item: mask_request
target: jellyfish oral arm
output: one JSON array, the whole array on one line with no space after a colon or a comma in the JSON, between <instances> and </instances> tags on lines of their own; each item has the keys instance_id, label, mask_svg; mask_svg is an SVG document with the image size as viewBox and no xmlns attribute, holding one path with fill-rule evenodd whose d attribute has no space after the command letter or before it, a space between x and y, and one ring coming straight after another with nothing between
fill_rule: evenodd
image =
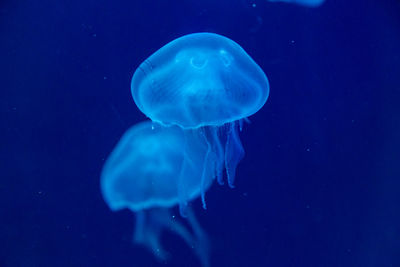
<instances>
[{"instance_id":1,"label":"jellyfish oral arm","mask_svg":"<svg viewBox=\"0 0 400 267\"><path fill-rule=\"evenodd\" d=\"M193 211L188 206L187 211L187 218L190 229L180 222L179 217L172 215L170 209L166 208L160 208L145 210L136 213L136 223L133 241L134 242L145 246L155 255L158 260L163 261L168 260L170 254L161 246L161 235L164 230L168 230L176 234L183 239L186 244L194 250L194 252L198 257L203 267L209 267L209 241L207 235L201 227L195 216Z\"/></svg>"},{"instance_id":2,"label":"jellyfish oral arm","mask_svg":"<svg viewBox=\"0 0 400 267\"><path fill-rule=\"evenodd\" d=\"M230 128L228 133L227 138L225 149L225 167L227 175L228 185L232 188L234 188L235 175L237 166L240 161L244 156L244 150L239 137L238 132L238 122L230 122Z\"/></svg>"}]
</instances>

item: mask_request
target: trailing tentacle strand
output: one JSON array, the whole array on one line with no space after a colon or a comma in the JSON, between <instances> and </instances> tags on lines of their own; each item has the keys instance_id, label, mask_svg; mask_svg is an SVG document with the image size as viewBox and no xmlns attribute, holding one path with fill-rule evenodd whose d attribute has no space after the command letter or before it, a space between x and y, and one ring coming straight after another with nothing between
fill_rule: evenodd
<instances>
[{"instance_id":1,"label":"trailing tentacle strand","mask_svg":"<svg viewBox=\"0 0 400 267\"><path fill-rule=\"evenodd\" d=\"M232 189L234 186L235 174L237 165L244 156L244 150L239 137L237 127L237 122L233 122L230 124L230 128L228 132L225 149L225 167L227 175L228 184Z\"/></svg>"},{"instance_id":2,"label":"trailing tentacle strand","mask_svg":"<svg viewBox=\"0 0 400 267\"><path fill-rule=\"evenodd\" d=\"M208 177L206 176L210 175L209 169L212 165L213 163L213 159L211 155L211 145L206 136L205 130L203 129L202 128L201 134L206 142L207 146L207 150L205 155L204 157L202 174L201 179L201 197L202 205L203 209L206 209L205 193L206 189L206 181Z\"/></svg>"},{"instance_id":3,"label":"trailing tentacle strand","mask_svg":"<svg viewBox=\"0 0 400 267\"><path fill-rule=\"evenodd\" d=\"M214 164L213 162L214 167L214 171L213 175L217 178L217 182L221 185L225 184L224 183L223 178L224 158L224 153L218 131L219 131L219 128L215 127L211 127L210 130L210 136L212 147L212 151L214 159Z\"/></svg>"}]
</instances>

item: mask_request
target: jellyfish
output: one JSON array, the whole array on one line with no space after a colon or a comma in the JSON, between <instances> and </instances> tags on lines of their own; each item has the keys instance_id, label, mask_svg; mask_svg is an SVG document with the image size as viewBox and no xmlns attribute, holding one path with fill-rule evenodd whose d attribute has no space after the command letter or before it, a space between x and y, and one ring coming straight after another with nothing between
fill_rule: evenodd
<instances>
[{"instance_id":1,"label":"jellyfish","mask_svg":"<svg viewBox=\"0 0 400 267\"><path fill-rule=\"evenodd\" d=\"M280 2L293 3L305 6L312 7L318 7L323 4L325 0L269 0L267 1L274 2Z\"/></svg>"},{"instance_id":2,"label":"jellyfish","mask_svg":"<svg viewBox=\"0 0 400 267\"><path fill-rule=\"evenodd\" d=\"M171 209L179 203L180 196L178 192L186 192L185 198L192 200L199 196L201 187L206 190L211 186L213 179L207 168L203 168L207 146L195 132L192 136L184 135L182 129L175 126L165 127L150 121L146 121L135 125L128 129L105 162L101 175L101 187L103 198L112 211L116 211L126 208L136 213L136 224L134 234L134 242L145 246L151 250L158 259L167 260L169 255L163 248L160 242L160 235L163 230L167 229L179 235L194 251L202 262L202 266L208 266L208 239L195 217L194 213L189 207L186 211L186 217L191 230L184 226L180 221L180 216L172 216ZM192 144L184 149L184 142L189 140Z\"/></svg>"},{"instance_id":3,"label":"jellyfish","mask_svg":"<svg viewBox=\"0 0 400 267\"><path fill-rule=\"evenodd\" d=\"M234 187L235 174L237 165L244 155L244 150L237 131L242 129L243 120L255 113L265 104L269 95L269 82L264 72L260 67L244 50L240 45L228 38L214 33L194 33L176 39L161 48L139 65L132 78L131 85L131 91L134 101L140 110L153 121L165 125L177 125L184 130L185 135L191 135L195 132L207 145L204 165L212 175L220 184L224 184L223 171L225 169L228 185ZM180 207L183 214L187 203L186 198L180 198ZM201 198L205 209L204 186L201 190Z\"/></svg>"}]
</instances>

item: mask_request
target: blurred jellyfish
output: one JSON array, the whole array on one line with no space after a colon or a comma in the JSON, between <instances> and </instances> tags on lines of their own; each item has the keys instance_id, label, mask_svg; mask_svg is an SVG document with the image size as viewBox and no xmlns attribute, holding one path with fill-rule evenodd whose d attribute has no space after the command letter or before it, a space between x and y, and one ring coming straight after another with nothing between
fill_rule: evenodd
<instances>
[{"instance_id":1,"label":"blurred jellyfish","mask_svg":"<svg viewBox=\"0 0 400 267\"><path fill-rule=\"evenodd\" d=\"M173 41L158 50L141 64L134 73L131 84L131 90L134 101L140 110L153 121L166 125L177 125L184 129L185 134L196 132L204 139L207 145L205 166L211 170L213 177L217 177L219 184L223 183L222 173L225 168L229 185L233 188L236 166L245 153L238 136L238 128L242 129L242 120L258 111L265 103L269 94L269 85L267 77L262 70L244 50L235 42L221 35L210 33L196 33L184 36ZM180 206L182 212L187 204L185 199L181 198ZM201 193L204 208L205 206L204 189Z\"/></svg>"},{"instance_id":2,"label":"blurred jellyfish","mask_svg":"<svg viewBox=\"0 0 400 267\"><path fill-rule=\"evenodd\" d=\"M183 191L180 187L184 187L187 194L184 198L193 199L200 195L201 188L206 191L212 183L212 177L207 168L203 168L207 146L205 142L195 134L184 136L182 129L176 126L164 127L149 121L137 124L128 129L106 161L101 174L101 187L104 200L113 211L127 208L136 213L136 227L134 235L134 242L147 246L161 260L167 259L168 254L162 247L160 243L160 235L163 229L167 229L176 233L193 249L202 262L203 266L208 266L208 239L196 219L192 211L188 208L186 214L191 230L187 229L179 220L179 217L172 216L170 208L179 203L180 196L178 192ZM185 143L190 138L191 145L184 150Z\"/></svg>"},{"instance_id":3,"label":"blurred jellyfish","mask_svg":"<svg viewBox=\"0 0 400 267\"><path fill-rule=\"evenodd\" d=\"M312 7L318 7L324 3L326 1L324 0L269 0L267 1L274 2L280 2L293 3L305 6Z\"/></svg>"}]
</instances>

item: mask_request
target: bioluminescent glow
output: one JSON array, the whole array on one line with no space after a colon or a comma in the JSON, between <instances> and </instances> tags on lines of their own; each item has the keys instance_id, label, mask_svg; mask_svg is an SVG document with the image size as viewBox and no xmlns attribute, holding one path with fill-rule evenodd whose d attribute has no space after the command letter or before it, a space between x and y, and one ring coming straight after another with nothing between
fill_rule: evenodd
<instances>
[{"instance_id":1,"label":"bioluminescent glow","mask_svg":"<svg viewBox=\"0 0 400 267\"><path fill-rule=\"evenodd\" d=\"M204 266L208 266L208 247L207 238L196 219L192 211L188 208L185 214L192 229L190 232L176 217L171 215L169 209L181 202L180 198L191 200L199 196L201 191L206 191L212 183L213 176L204 165L207 146L203 139L198 137L196 132L185 134L181 128L175 126L165 127L149 121L135 125L126 131L106 161L101 176L101 186L103 197L110 208L114 211L127 208L137 213L137 220L134 238L135 242L149 247L159 259L166 259L167 253L160 244L160 235L162 230L167 229L176 233L183 238L188 245L192 247L201 260ZM190 142L190 146L185 146L185 142Z\"/></svg>"},{"instance_id":2,"label":"bioluminescent glow","mask_svg":"<svg viewBox=\"0 0 400 267\"><path fill-rule=\"evenodd\" d=\"M269 0L267 1L274 2L281 2L292 3L305 6L312 7L318 7L324 3L326 1L324 0Z\"/></svg>"},{"instance_id":3,"label":"bioluminescent glow","mask_svg":"<svg viewBox=\"0 0 400 267\"><path fill-rule=\"evenodd\" d=\"M242 120L258 111L265 103L269 94L269 82L263 71L245 51L235 42L221 35L210 33L196 33L186 35L171 42L158 50L141 64L134 73L131 84L131 90L134 101L140 110L153 121L166 125L177 125L184 129L185 135L195 132L202 136L207 146L204 166L210 169L221 185L223 183L222 172L225 167L229 186L233 187L235 176L236 166L243 156L244 152L237 130L242 127ZM183 214L189 199L180 199L180 207ZM204 208L205 207L204 190L201 191ZM192 144L186 143L185 148L190 147Z\"/></svg>"},{"instance_id":4,"label":"bioluminescent glow","mask_svg":"<svg viewBox=\"0 0 400 267\"><path fill-rule=\"evenodd\" d=\"M113 211L127 208L136 213L135 242L147 246L160 259L166 259L168 254L161 245L160 234L164 229L168 229L181 237L196 253L204 266L208 266L209 258L207 238L188 205L190 201L200 196L204 207L206 209L205 194L215 178L220 184L224 184L223 173L225 168L228 185L234 187L236 168L245 153L237 132L242 129L243 121L258 111L267 101L269 94L269 82L263 71L245 51L235 42L221 35L210 33L197 33L184 36L173 41L158 50L141 64L134 73L131 84L131 90L134 101L140 110L152 120L135 125L125 133L105 163L101 177L101 186L104 199ZM171 208L179 204L181 216L187 218L188 227L181 223L179 218L171 215Z\"/></svg>"}]
</instances>

